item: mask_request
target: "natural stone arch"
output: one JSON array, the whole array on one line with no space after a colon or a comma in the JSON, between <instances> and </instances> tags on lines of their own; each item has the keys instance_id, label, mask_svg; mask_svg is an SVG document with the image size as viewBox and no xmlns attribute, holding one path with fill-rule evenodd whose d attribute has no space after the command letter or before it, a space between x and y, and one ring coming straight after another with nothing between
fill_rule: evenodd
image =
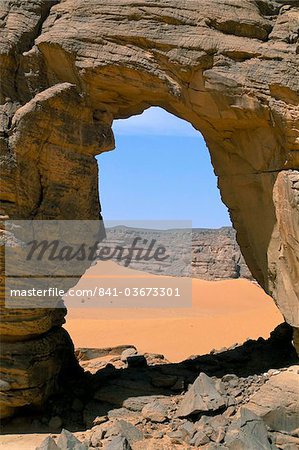
<instances>
[{"instance_id":1,"label":"natural stone arch","mask_svg":"<svg viewBox=\"0 0 299 450\"><path fill-rule=\"evenodd\" d=\"M29 0L21 5L17 0L0 5L7 24L1 31L5 38L1 51L1 112L4 124L1 139L3 174L2 213L4 217L31 219L98 219L100 207L98 200L96 154L114 148L111 125L114 118L123 118L140 113L149 106L159 106L188 121L203 134L209 149L223 199L229 209L239 243L249 268L262 287L272 295L287 322L298 329L299 256L299 176L298 39L297 28L299 13L297 2L289 1L283 8L280 1L254 0L192 0L188 1L152 0L135 1L123 0L68 0L56 5L46 0ZM14 408L26 404L39 404L52 391L66 356L72 353L71 344L62 329L64 310L4 310L2 323L3 335L3 377L7 382L3 396L3 415L11 414Z\"/></svg>"}]
</instances>

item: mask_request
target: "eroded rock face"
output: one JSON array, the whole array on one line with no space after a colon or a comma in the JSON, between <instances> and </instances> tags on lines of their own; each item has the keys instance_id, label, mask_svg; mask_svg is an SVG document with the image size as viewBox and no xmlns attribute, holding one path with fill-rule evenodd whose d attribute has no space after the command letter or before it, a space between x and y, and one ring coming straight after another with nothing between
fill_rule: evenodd
<instances>
[{"instance_id":1,"label":"eroded rock face","mask_svg":"<svg viewBox=\"0 0 299 450\"><path fill-rule=\"evenodd\" d=\"M205 280L215 280L245 278L253 280L252 275L247 267L237 242L235 230L231 227L224 227L217 229L192 228L192 271L186 266L186 275ZM126 248L130 247L132 242L132 233L140 234L140 231L131 227L125 227L117 226L110 229L106 228L106 238L105 245L116 247L119 246ZM160 263L152 259L151 266L148 260L146 262L133 259L130 263L130 267L137 270L144 270L154 273L160 273ZM172 245L172 242L179 242L182 238L182 234L176 234L175 230L169 230L167 238L167 233L163 233L163 241L171 253L177 254L178 250L176 246ZM115 258L116 262L123 265L125 264L125 260L120 261ZM180 270L178 275L182 275L182 270ZM149 240L149 238L145 233L145 238ZM183 260L180 267L184 267ZM149 234L154 238L154 234ZM182 258L184 257L182 252Z\"/></svg>"},{"instance_id":2,"label":"eroded rock face","mask_svg":"<svg viewBox=\"0 0 299 450\"><path fill-rule=\"evenodd\" d=\"M111 127L113 119L138 114L151 105L157 105L186 120L203 133L209 149L223 200L228 206L242 252L253 275L261 285L274 299L288 323L298 329L299 181L299 122L298 31L299 9L297 1L243 0L141 0L137 2L124 0L56 0L12 0L0 3L1 124L0 144L1 164L1 216L16 219L95 219L99 217L96 154L113 149L114 143ZM63 313L55 311L4 310L4 344L8 349L5 355L3 376L10 386L14 379L10 361L15 353L9 346L14 344L20 352L25 341L38 358L40 342L63 323ZM14 408L30 403L43 396L54 384L65 357L56 349L54 336L48 351L48 361L54 358L53 370L44 370L37 380L30 365L23 367L17 358L14 362L15 370L24 372L14 390L5 392L3 414L11 414ZM29 325L31 332L25 333L19 331ZM27 380L39 393L29 390ZM1 252L1 268L4 263Z\"/></svg>"},{"instance_id":3,"label":"eroded rock face","mask_svg":"<svg viewBox=\"0 0 299 450\"><path fill-rule=\"evenodd\" d=\"M204 229L192 229L192 273L194 277L209 280L218 280L230 278L242 278L253 279L251 274L245 262L235 238L235 229L228 227L224 227L216 230Z\"/></svg>"}]
</instances>

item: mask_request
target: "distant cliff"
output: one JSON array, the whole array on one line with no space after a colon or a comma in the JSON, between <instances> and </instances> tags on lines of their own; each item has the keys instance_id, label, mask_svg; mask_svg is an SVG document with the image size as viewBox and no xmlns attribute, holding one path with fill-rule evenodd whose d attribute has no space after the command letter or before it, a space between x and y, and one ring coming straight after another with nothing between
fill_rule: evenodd
<instances>
[{"instance_id":1,"label":"distant cliff","mask_svg":"<svg viewBox=\"0 0 299 450\"><path fill-rule=\"evenodd\" d=\"M217 280L234 278L242 278L253 279L253 278L244 260L237 242L235 230L231 227L224 227L219 229L193 229L192 236L192 271L194 277L209 280Z\"/></svg>"},{"instance_id":2,"label":"distant cliff","mask_svg":"<svg viewBox=\"0 0 299 450\"><path fill-rule=\"evenodd\" d=\"M218 229L193 229L191 239L191 230L185 230L173 229L161 231L155 230L134 228L123 226L118 226L106 229L107 239L104 244L113 248L123 247L129 249L135 236L140 236L148 242L152 239L157 239L166 246L170 256L168 262L161 267L161 263L154 260L147 262L140 260L133 259L130 264L130 268L158 274L167 274L177 276L190 276L206 280L217 280L242 278L253 279L253 278L244 260L236 240L236 234L234 229L230 227L225 227ZM124 259L119 264L125 264Z\"/></svg>"}]
</instances>

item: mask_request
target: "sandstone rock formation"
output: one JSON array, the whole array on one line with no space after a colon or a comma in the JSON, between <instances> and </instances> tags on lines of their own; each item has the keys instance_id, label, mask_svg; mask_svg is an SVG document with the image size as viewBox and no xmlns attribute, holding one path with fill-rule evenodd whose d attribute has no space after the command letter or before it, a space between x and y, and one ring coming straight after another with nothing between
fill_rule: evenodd
<instances>
[{"instance_id":1,"label":"sandstone rock formation","mask_svg":"<svg viewBox=\"0 0 299 450\"><path fill-rule=\"evenodd\" d=\"M1 132L0 138L2 219L98 219L100 208L97 189L97 167L94 155L114 148L111 126L113 119L129 117L153 105L157 105L186 120L203 133L209 150L223 200L228 207L243 255L254 277L274 299L288 323L295 327L295 340L298 344L299 240L299 151L298 2L291 0L97 0L12 0L0 2ZM64 312L57 310L4 310L2 323L3 377L9 387L2 395L2 415L9 415L19 406L38 403L53 389L65 360L60 348ZM4 285L2 280L1 297L4 302ZM1 252L1 268L5 264ZM29 363L25 355L32 355Z\"/></svg>"},{"instance_id":2,"label":"sandstone rock formation","mask_svg":"<svg viewBox=\"0 0 299 450\"><path fill-rule=\"evenodd\" d=\"M223 395L224 387L221 382L218 384L209 378L205 373L201 373L185 395L177 411L177 417L181 418L191 416L195 414L206 412L215 412L226 406L226 400Z\"/></svg>"},{"instance_id":3,"label":"sandstone rock formation","mask_svg":"<svg viewBox=\"0 0 299 450\"><path fill-rule=\"evenodd\" d=\"M204 229L192 229L192 276L198 278L209 280L217 280L231 278L242 278L253 279L253 278L245 262L235 237L235 230L229 227L225 227L216 230Z\"/></svg>"},{"instance_id":4,"label":"sandstone rock formation","mask_svg":"<svg viewBox=\"0 0 299 450\"><path fill-rule=\"evenodd\" d=\"M184 255L182 251L179 256L182 258L181 264L177 264L179 275L184 275L183 270L185 267L186 275L206 280L217 280L233 278L242 278L253 279L253 278L245 262L237 242L235 230L230 227L223 227L219 229L194 229L190 230L190 250L189 247L189 238L186 244L186 250L191 253L190 265L192 266L191 271L186 261L184 264ZM106 228L106 238L102 244L115 248L119 246L126 248L130 247L133 239L132 235L140 236L144 234L148 240L155 236L154 231L140 230L129 227L116 226L116 227ZM130 264L130 268L159 274L161 271L159 261L153 260L149 262L141 261L133 258ZM176 230L170 230L163 232L163 244L166 246L168 254L178 253L180 249L171 242L179 242L180 234L176 239ZM116 261L123 265L126 261ZM159 239L162 232L158 232Z\"/></svg>"}]
</instances>

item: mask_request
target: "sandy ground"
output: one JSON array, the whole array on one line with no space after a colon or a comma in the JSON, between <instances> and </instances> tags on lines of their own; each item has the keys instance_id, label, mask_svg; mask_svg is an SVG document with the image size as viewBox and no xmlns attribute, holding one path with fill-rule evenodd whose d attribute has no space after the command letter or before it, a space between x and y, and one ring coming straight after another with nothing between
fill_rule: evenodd
<instances>
[{"instance_id":1,"label":"sandy ground","mask_svg":"<svg viewBox=\"0 0 299 450\"><path fill-rule=\"evenodd\" d=\"M162 353L171 361L179 361L193 354L203 354L214 348L218 349L237 343L241 343L247 338L268 337L271 330L283 320L281 315L271 299L257 285L245 280L231 280L214 282L192 279L192 306L183 308L116 308L106 308L82 307L81 301L74 307L74 302L70 305L65 326L72 338L76 347L109 347L124 344L134 344L140 352L151 352ZM30 425L28 425L28 434L19 435L16 428L15 434L8 434L0 436L0 449L7 450L34 450L47 435L41 434L30 434ZM112 278L116 276L123 277L128 283L128 276L135 280L141 275L136 271L126 271L122 268L107 265L104 271ZM96 266L87 272L85 278L79 282L78 287L85 287L98 283L99 271Z\"/></svg>"},{"instance_id":2,"label":"sandy ground","mask_svg":"<svg viewBox=\"0 0 299 450\"><path fill-rule=\"evenodd\" d=\"M0 450L35 450L50 433L29 433L27 434L9 434L0 436ZM81 432L78 432L73 434L75 434L79 440L83 441L84 437ZM51 436L57 436L56 434Z\"/></svg>"},{"instance_id":3,"label":"sandy ground","mask_svg":"<svg viewBox=\"0 0 299 450\"><path fill-rule=\"evenodd\" d=\"M175 362L183 359L193 354L200 354L208 352L214 348L218 349L237 343L241 343L248 338L268 337L271 330L284 320L272 300L258 285L246 280L207 281L196 279L192 279L192 306L176 308L106 308L74 307L70 306L65 327L70 334L76 347L107 347L125 344L134 344L140 352L151 352L162 353L171 361ZM79 282L78 287L88 286L97 282L96 276L99 272L98 267L94 267L86 275L86 279ZM141 276L139 272L112 266L106 266L109 273L113 272L118 275ZM164 277L155 277L160 279Z\"/></svg>"}]
</instances>

